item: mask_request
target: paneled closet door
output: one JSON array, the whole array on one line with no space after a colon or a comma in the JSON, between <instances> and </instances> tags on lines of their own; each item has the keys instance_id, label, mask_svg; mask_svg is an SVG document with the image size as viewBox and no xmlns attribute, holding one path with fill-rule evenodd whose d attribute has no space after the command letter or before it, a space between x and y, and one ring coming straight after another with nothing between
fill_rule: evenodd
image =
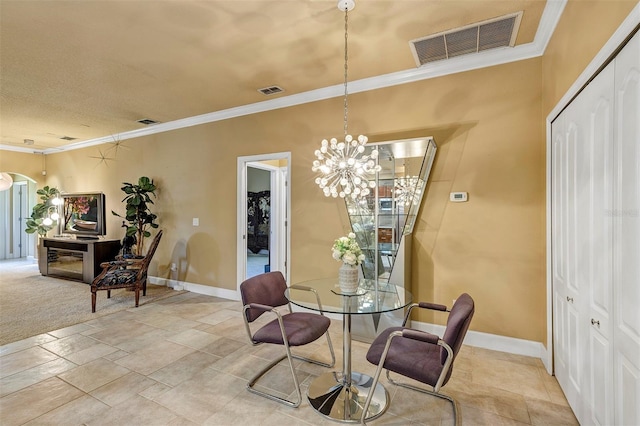
<instances>
[{"instance_id":1,"label":"paneled closet door","mask_svg":"<svg viewBox=\"0 0 640 426\"><path fill-rule=\"evenodd\" d=\"M589 283L584 276L585 267L579 268L577 262L586 260L581 250L584 246L582 241L584 224L581 213L580 187L585 179L584 148L581 144L585 137L587 127L581 105L573 102L554 123L552 128L553 148L553 233L553 265L555 356L557 378L578 418L584 403L585 376L584 371L587 355L587 342L581 330L582 317L585 311Z\"/></svg>"},{"instance_id":2,"label":"paneled closet door","mask_svg":"<svg viewBox=\"0 0 640 426\"><path fill-rule=\"evenodd\" d=\"M552 128L553 147L552 160L552 235L554 306L554 355L556 376L576 416L581 423L596 424L611 424L613 420L613 399L609 397L613 391L611 330L612 290L612 239L610 211L612 206L613 90L614 69L612 63L600 73L554 122Z\"/></svg>"},{"instance_id":3,"label":"paneled closet door","mask_svg":"<svg viewBox=\"0 0 640 426\"><path fill-rule=\"evenodd\" d=\"M583 142L586 179L582 181L580 206L582 242L584 246L584 261L579 263L586 274L588 293L584 295L587 299L588 306L581 318L581 330L585 330L586 337L588 341L588 358L585 365L585 372L589 382L584 391L585 400L583 417L586 424L609 425L614 424L613 391L613 357L612 314L613 307L612 264L613 253L611 212L613 195L613 169L614 75L614 64L611 63L593 80L580 96L580 102L584 107L583 115L586 119L586 137Z\"/></svg>"},{"instance_id":4,"label":"paneled closet door","mask_svg":"<svg viewBox=\"0 0 640 426\"><path fill-rule=\"evenodd\" d=\"M614 207L612 211L614 255L613 275L615 302L615 314L613 319L614 347L614 366L615 424L626 425L640 425L640 419L640 114L640 33L637 33L616 58L615 82L616 92L616 112L614 158L616 174L615 179Z\"/></svg>"}]
</instances>

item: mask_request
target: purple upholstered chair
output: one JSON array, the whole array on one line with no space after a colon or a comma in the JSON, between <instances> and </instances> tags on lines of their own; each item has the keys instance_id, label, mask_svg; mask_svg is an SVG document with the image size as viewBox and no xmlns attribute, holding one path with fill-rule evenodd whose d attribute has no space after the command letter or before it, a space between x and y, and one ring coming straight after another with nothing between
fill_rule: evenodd
<instances>
[{"instance_id":1,"label":"purple upholstered chair","mask_svg":"<svg viewBox=\"0 0 640 426\"><path fill-rule=\"evenodd\" d=\"M244 310L243 309L246 331L253 346L264 343L283 345L285 349L285 354L274 361L252 378L246 386L249 391L293 407L298 407L302 401L302 397L292 358L299 359L327 367L332 367L335 363L335 357L328 331L330 319L321 314L297 312L292 312L288 301L284 294L287 284L281 272L275 271L256 276L248 279L241 284L240 289ZM297 401L291 401L272 394L255 389L254 385L267 372L285 358L287 358L297 393ZM331 363L326 363L303 357L292 355L290 347L305 345L318 339L324 334L326 336L331 356ZM267 312L271 313L275 318L252 333L250 324ZM314 289L295 285L295 288L314 292L320 311L322 308L319 297ZM287 305L287 308L278 308Z\"/></svg>"},{"instance_id":2,"label":"purple upholstered chair","mask_svg":"<svg viewBox=\"0 0 640 426\"><path fill-rule=\"evenodd\" d=\"M378 366L371 389L376 387L382 368L386 369L387 378L393 384L436 396L450 401L453 405L455 424L461 424L456 400L451 397L440 393L440 388L446 384L451 375L454 361L460 349L474 313L474 300L466 293L459 296L450 311L447 321L446 329L442 338L429 333L408 328L405 325L414 307L447 312L446 306L424 302L410 305L402 326L389 328L384 331L374 340L366 356L368 361ZM390 371L432 386L433 391L392 380L389 376ZM365 403L363 410L362 425L369 407L372 393L370 393Z\"/></svg>"}]
</instances>

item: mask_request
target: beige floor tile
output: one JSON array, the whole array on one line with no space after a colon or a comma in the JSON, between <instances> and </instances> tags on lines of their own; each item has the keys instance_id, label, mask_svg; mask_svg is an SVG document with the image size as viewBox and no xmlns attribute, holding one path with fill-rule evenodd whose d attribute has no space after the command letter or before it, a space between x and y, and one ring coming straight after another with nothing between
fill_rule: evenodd
<instances>
[{"instance_id":1,"label":"beige floor tile","mask_svg":"<svg viewBox=\"0 0 640 426\"><path fill-rule=\"evenodd\" d=\"M82 396L83 392L71 385L55 377L53 377L6 396L0 399L0 411L3 426L20 425L25 423Z\"/></svg>"},{"instance_id":2,"label":"beige floor tile","mask_svg":"<svg viewBox=\"0 0 640 426\"><path fill-rule=\"evenodd\" d=\"M61 338L72 335L84 332L90 330L94 328L86 323L78 324L49 332L47 333L57 338Z\"/></svg>"},{"instance_id":3,"label":"beige floor tile","mask_svg":"<svg viewBox=\"0 0 640 426\"><path fill-rule=\"evenodd\" d=\"M119 349L102 343L98 343L88 348L65 356L65 358L74 363L80 365L93 361L102 357L107 356L115 352L119 352Z\"/></svg>"},{"instance_id":4,"label":"beige floor tile","mask_svg":"<svg viewBox=\"0 0 640 426\"><path fill-rule=\"evenodd\" d=\"M568 406L555 404L549 402L527 398L525 399L531 418L531 424L542 426L551 424L564 425L579 425L572 411Z\"/></svg>"},{"instance_id":5,"label":"beige floor tile","mask_svg":"<svg viewBox=\"0 0 640 426\"><path fill-rule=\"evenodd\" d=\"M157 381L170 386L175 386L201 373L203 369L210 367L222 358L200 351L191 353L160 369L147 376Z\"/></svg>"},{"instance_id":6,"label":"beige floor tile","mask_svg":"<svg viewBox=\"0 0 640 426\"><path fill-rule=\"evenodd\" d=\"M139 395L151 400L155 399L172 388L171 386L158 382L157 382L143 391L139 392Z\"/></svg>"},{"instance_id":7,"label":"beige floor tile","mask_svg":"<svg viewBox=\"0 0 640 426\"><path fill-rule=\"evenodd\" d=\"M200 322L209 324L213 325L217 325L230 319L240 319L241 317L240 313L238 312L226 309L222 309L224 310L217 311L211 314L206 316L199 319Z\"/></svg>"},{"instance_id":8,"label":"beige floor tile","mask_svg":"<svg viewBox=\"0 0 640 426\"><path fill-rule=\"evenodd\" d=\"M74 334L58 339L58 340L41 345L44 348L53 353L62 357L83 350L100 343L100 342L92 338L79 334Z\"/></svg>"},{"instance_id":9,"label":"beige floor tile","mask_svg":"<svg viewBox=\"0 0 640 426\"><path fill-rule=\"evenodd\" d=\"M136 320L141 323L149 325L156 328L159 328L170 331L181 331L188 330L199 324L198 322L171 315L168 315L162 312L148 310L146 313L141 313L137 316Z\"/></svg>"},{"instance_id":10,"label":"beige floor tile","mask_svg":"<svg viewBox=\"0 0 640 426\"><path fill-rule=\"evenodd\" d=\"M32 420L25 425L32 426L75 425L82 425L89 421L93 418L100 415L108 410L109 406L86 394L78 398L73 400Z\"/></svg>"},{"instance_id":11,"label":"beige floor tile","mask_svg":"<svg viewBox=\"0 0 640 426\"><path fill-rule=\"evenodd\" d=\"M488 386L463 385L461 386L454 382L450 382L443 388L442 392L451 396L457 400L459 404L465 405L524 423L530 423L530 420L527 407L523 396L519 394L509 392L496 388Z\"/></svg>"},{"instance_id":12,"label":"beige floor tile","mask_svg":"<svg viewBox=\"0 0 640 426\"><path fill-rule=\"evenodd\" d=\"M89 334L91 337L104 343L123 349L120 346L140 338L146 334L159 330L148 325L137 323L134 318L130 318L130 320L122 322L117 320L111 321L108 319L113 316L111 315L100 318L103 320L103 324L95 327L96 332Z\"/></svg>"},{"instance_id":13,"label":"beige floor tile","mask_svg":"<svg viewBox=\"0 0 640 426\"><path fill-rule=\"evenodd\" d=\"M128 338L115 345L117 348L131 353L142 350L156 342L165 340L179 333L175 331L171 331L155 328L147 329L145 328L145 332L139 334L132 338ZM148 326L140 324L144 327Z\"/></svg>"},{"instance_id":14,"label":"beige floor tile","mask_svg":"<svg viewBox=\"0 0 640 426\"><path fill-rule=\"evenodd\" d=\"M179 344L197 349L202 349L222 338L221 337L202 331L192 328L187 329L166 339Z\"/></svg>"},{"instance_id":15,"label":"beige floor tile","mask_svg":"<svg viewBox=\"0 0 640 426\"><path fill-rule=\"evenodd\" d=\"M549 395L546 389L538 365L522 364L508 360L494 359L482 357L479 358L475 357L473 361L472 382L478 386L484 387L489 386L516 393L521 393L526 396L538 399L550 401ZM527 387L523 388L522 383L527 383Z\"/></svg>"},{"instance_id":16,"label":"beige floor tile","mask_svg":"<svg viewBox=\"0 0 640 426\"><path fill-rule=\"evenodd\" d=\"M85 392L90 392L129 373L128 369L114 363L114 362L102 359L98 359L87 364L75 368L57 376L65 381Z\"/></svg>"},{"instance_id":17,"label":"beige floor tile","mask_svg":"<svg viewBox=\"0 0 640 426\"><path fill-rule=\"evenodd\" d=\"M500 416L496 414L473 407L462 405L460 407L460 413L463 425L468 426L521 426L528 425L529 423L522 422L509 418ZM553 425L552 423L548 423L547 426ZM453 426L453 422L449 424Z\"/></svg>"},{"instance_id":18,"label":"beige floor tile","mask_svg":"<svg viewBox=\"0 0 640 426\"><path fill-rule=\"evenodd\" d=\"M170 409L175 413L193 422L200 424L220 410L241 392L245 391L245 381L211 369L205 369L200 375L184 382L154 399L159 404Z\"/></svg>"},{"instance_id":19,"label":"beige floor tile","mask_svg":"<svg viewBox=\"0 0 640 426\"><path fill-rule=\"evenodd\" d=\"M170 410L162 406L139 395L136 395L128 400L109 409L86 422L87 426L103 426L124 425L162 425L176 421L180 418Z\"/></svg>"},{"instance_id":20,"label":"beige floor tile","mask_svg":"<svg viewBox=\"0 0 640 426\"><path fill-rule=\"evenodd\" d=\"M147 377L134 372L131 372L123 376L96 389L90 392L91 396L112 407L132 398L136 395L157 384L157 382Z\"/></svg>"},{"instance_id":21,"label":"beige floor tile","mask_svg":"<svg viewBox=\"0 0 640 426\"><path fill-rule=\"evenodd\" d=\"M59 374L77 367L77 365L63 358L59 358L40 365L0 379L0 397L15 392Z\"/></svg>"},{"instance_id":22,"label":"beige floor tile","mask_svg":"<svg viewBox=\"0 0 640 426\"><path fill-rule=\"evenodd\" d=\"M56 340L55 337L48 334L42 334L40 335L34 336L26 339L4 345L0 347L0 356L4 356L9 354L33 347L52 341Z\"/></svg>"},{"instance_id":23,"label":"beige floor tile","mask_svg":"<svg viewBox=\"0 0 640 426\"><path fill-rule=\"evenodd\" d=\"M115 361L117 364L142 374L147 375L166 366L188 354L193 353L195 349L164 340L151 343L140 350Z\"/></svg>"},{"instance_id":24,"label":"beige floor tile","mask_svg":"<svg viewBox=\"0 0 640 426\"><path fill-rule=\"evenodd\" d=\"M162 311L168 315L178 316L179 317L190 320L197 321L201 318L211 314L221 309L217 303L208 303L205 302L201 303L176 303L162 306Z\"/></svg>"},{"instance_id":25,"label":"beige floor tile","mask_svg":"<svg viewBox=\"0 0 640 426\"><path fill-rule=\"evenodd\" d=\"M229 339L224 337L220 337L210 344L199 349L205 352L221 357L225 357L237 351L242 348L249 348L250 346L247 337L244 343L237 340Z\"/></svg>"},{"instance_id":26,"label":"beige floor tile","mask_svg":"<svg viewBox=\"0 0 640 426\"><path fill-rule=\"evenodd\" d=\"M27 370L42 364L58 359L59 357L52 353L40 347L36 346L18 352L14 352L1 357L0 360L2 367L0 371L0 378L6 377L21 371Z\"/></svg>"}]
</instances>

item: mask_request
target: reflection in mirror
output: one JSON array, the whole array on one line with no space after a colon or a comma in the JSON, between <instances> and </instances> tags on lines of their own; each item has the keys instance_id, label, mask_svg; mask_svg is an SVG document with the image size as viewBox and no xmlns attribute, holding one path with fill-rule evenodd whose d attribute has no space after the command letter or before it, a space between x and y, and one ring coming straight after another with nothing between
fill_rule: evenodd
<instances>
[{"instance_id":1,"label":"reflection in mirror","mask_svg":"<svg viewBox=\"0 0 640 426\"><path fill-rule=\"evenodd\" d=\"M432 137L383 142L367 145L366 150L378 149L378 160L380 170L375 177L376 187L367 197L356 200L345 198L352 229L366 257L363 267L363 277L387 283L391 280L403 237L412 233L435 155L436 146Z\"/></svg>"}]
</instances>

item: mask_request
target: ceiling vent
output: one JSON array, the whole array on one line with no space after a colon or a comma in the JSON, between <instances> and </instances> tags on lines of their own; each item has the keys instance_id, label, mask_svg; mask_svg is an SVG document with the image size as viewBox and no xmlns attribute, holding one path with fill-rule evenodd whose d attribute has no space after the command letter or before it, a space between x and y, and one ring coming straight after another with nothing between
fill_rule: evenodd
<instances>
[{"instance_id":1,"label":"ceiling vent","mask_svg":"<svg viewBox=\"0 0 640 426\"><path fill-rule=\"evenodd\" d=\"M154 120L148 119L142 119L137 121L138 123L146 125L156 124L159 122Z\"/></svg>"},{"instance_id":2,"label":"ceiling vent","mask_svg":"<svg viewBox=\"0 0 640 426\"><path fill-rule=\"evenodd\" d=\"M272 95L278 93L280 93L284 91L281 87L277 86L269 86L271 87L261 88L263 89L258 89L259 92L265 95Z\"/></svg>"},{"instance_id":3,"label":"ceiling vent","mask_svg":"<svg viewBox=\"0 0 640 426\"><path fill-rule=\"evenodd\" d=\"M450 30L410 41L410 46L418 67L432 62L501 47L514 47L523 11L477 23L467 26Z\"/></svg>"}]
</instances>

